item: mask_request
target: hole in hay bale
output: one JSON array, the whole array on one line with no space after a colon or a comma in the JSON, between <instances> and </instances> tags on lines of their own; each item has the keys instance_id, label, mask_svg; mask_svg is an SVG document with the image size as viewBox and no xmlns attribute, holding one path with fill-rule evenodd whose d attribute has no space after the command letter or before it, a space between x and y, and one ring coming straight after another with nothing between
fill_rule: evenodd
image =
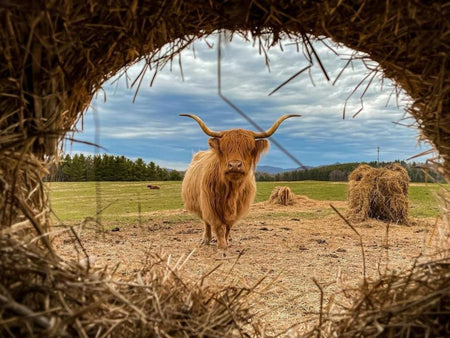
<instances>
[{"instance_id":1,"label":"hole in hay bale","mask_svg":"<svg viewBox=\"0 0 450 338\"><path fill-rule=\"evenodd\" d=\"M47 2L44 8L26 0L1 9L5 45L2 64L2 149L0 153L1 227L16 229L28 220L39 235L45 234L49 213L41 180L46 170L45 159L57 154L58 135L71 127L85 110L95 89L112 73L149 52L159 59L158 48L169 40L196 35L200 36L215 29L228 27L234 30L251 30L256 37L271 31L276 39L284 33L304 35L305 30L318 37L332 34L335 40L368 53L379 64L387 76L394 79L412 96L413 104L408 108L417 120L424 136L430 139L441 153L445 163L445 175L450 178L450 156L448 118L448 49L448 15L449 7L438 1L430 5L418 2L406 2L402 5L392 6L376 2L364 2L365 6L350 3L345 6L326 1L315 6L305 6L302 2L274 3L270 16L254 3L251 7L242 2L199 3L188 1L170 4L161 9L136 2L131 6L96 6L94 1L90 7L82 5L73 10L69 1L62 11L59 3ZM44 306L33 310L37 313L52 316L56 324L73 326L71 334L83 336L109 333L121 319L129 321L131 327L142 324L139 310L128 316L119 311L109 320L103 314L90 323L82 316L97 307L101 311L115 311L124 299L113 294L107 289L103 297L98 283L81 283L86 277L74 269L63 269L56 263L42 264L39 269L31 269L37 276L37 282L26 289L41 292ZM61 297L61 305L52 301L56 285L74 293L74 287L81 292L68 299L76 304L82 301L86 306L71 309L69 301ZM48 250L42 250L37 254L30 253L27 260L1 260L5 271L29 260L41 263ZM23 295L22 281L31 280L22 272L11 276L11 284L1 281L10 295L17 289ZM9 259L20 251L14 243L7 252L5 245L0 247ZM20 325L32 335L40 335L31 325ZM54 278L43 278L44 272L54 268ZM47 298L43 291L44 282L51 283ZM39 316L40 327L47 327L46 318ZM128 293L138 296L146 292L133 292L131 285ZM180 39L179 49L184 48L185 39ZM364 182L363 175L353 182ZM108 301L102 305L98 302L104 298Z\"/></svg>"},{"instance_id":2,"label":"hole in hay bale","mask_svg":"<svg viewBox=\"0 0 450 338\"><path fill-rule=\"evenodd\" d=\"M295 195L292 193L290 188L285 186L276 186L272 191L270 196L269 198L269 202L273 204L278 204L283 205L285 206L294 204L294 199Z\"/></svg>"},{"instance_id":3,"label":"hole in hay bale","mask_svg":"<svg viewBox=\"0 0 450 338\"><path fill-rule=\"evenodd\" d=\"M371 218L395 222L395 223L406 224L408 221L408 214L409 202L408 197L409 177L407 171L398 164L392 164L384 168L373 168L365 164L359 166L350 174L349 179L348 195L347 196L349 208L349 217L355 220L362 221Z\"/></svg>"}]
</instances>

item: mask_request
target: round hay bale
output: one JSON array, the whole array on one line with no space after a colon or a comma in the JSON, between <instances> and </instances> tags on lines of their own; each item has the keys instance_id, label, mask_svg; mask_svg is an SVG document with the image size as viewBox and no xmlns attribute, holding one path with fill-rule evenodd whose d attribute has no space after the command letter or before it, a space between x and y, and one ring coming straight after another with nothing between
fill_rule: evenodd
<instances>
[{"instance_id":1,"label":"round hay bale","mask_svg":"<svg viewBox=\"0 0 450 338\"><path fill-rule=\"evenodd\" d=\"M361 181L364 175L372 170L372 169L373 168L366 164L360 164L355 170L350 173L349 177L349 181Z\"/></svg>"},{"instance_id":2,"label":"round hay bale","mask_svg":"<svg viewBox=\"0 0 450 338\"><path fill-rule=\"evenodd\" d=\"M410 180L407 171L398 164L394 164L384 168L379 169L378 176L375 180L375 188L371 195L372 203L372 207L369 214L369 217L392 221L396 223L405 224L408 222L408 211L409 207L408 190Z\"/></svg>"},{"instance_id":3,"label":"round hay bale","mask_svg":"<svg viewBox=\"0 0 450 338\"><path fill-rule=\"evenodd\" d=\"M283 205L285 206L294 204L294 201L295 195L292 193L290 188L286 186L276 186L272 191L269 200L270 203L275 204Z\"/></svg>"},{"instance_id":4,"label":"round hay bale","mask_svg":"<svg viewBox=\"0 0 450 338\"><path fill-rule=\"evenodd\" d=\"M398 178L397 183L401 186L395 187L398 191L400 187L404 194L408 193L409 184L410 180L407 170L397 163L394 163L389 165L385 168L388 169L391 173L391 175L396 175Z\"/></svg>"},{"instance_id":5,"label":"round hay bale","mask_svg":"<svg viewBox=\"0 0 450 338\"><path fill-rule=\"evenodd\" d=\"M369 217L370 205L370 193L371 195L373 176L376 171L366 164L362 164L355 169L349 176L348 191L347 196L349 212L349 217L354 220L362 221Z\"/></svg>"},{"instance_id":6,"label":"round hay bale","mask_svg":"<svg viewBox=\"0 0 450 338\"><path fill-rule=\"evenodd\" d=\"M408 220L409 201L408 197L409 177L407 171L398 164L394 164L384 168L372 168L366 164L358 166L349 176L348 195L347 195L349 211L349 217L354 220L361 221L371 218L395 222L401 224L406 224Z\"/></svg>"}]
</instances>

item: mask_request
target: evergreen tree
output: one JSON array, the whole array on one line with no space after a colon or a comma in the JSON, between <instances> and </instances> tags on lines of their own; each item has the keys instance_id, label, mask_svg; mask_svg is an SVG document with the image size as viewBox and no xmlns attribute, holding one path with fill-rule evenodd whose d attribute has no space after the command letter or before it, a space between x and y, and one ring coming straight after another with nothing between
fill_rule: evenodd
<instances>
[{"instance_id":1,"label":"evergreen tree","mask_svg":"<svg viewBox=\"0 0 450 338\"><path fill-rule=\"evenodd\" d=\"M169 175L168 180L173 181L178 181L182 180L182 176L181 173L175 170L171 170L173 171L170 171Z\"/></svg>"},{"instance_id":2,"label":"evergreen tree","mask_svg":"<svg viewBox=\"0 0 450 338\"><path fill-rule=\"evenodd\" d=\"M134 162L133 166L132 175L132 180L135 181L142 181L146 180L146 165L143 159L139 158Z\"/></svg>"},{"instance_id":3,"label":"evergreen tree","mask_svg":"<svg viewBox=\"0 0 450 338\"><path fill-rule=\"evenodd\" d=\"M124 156L116 156L104 154L103 155L87 156L80 154L76 154L72 157L67 154L52 170L52 174L47 176L46 180L59 181L135 181L158 180L181 180L183 176L180 172L173 170L170 171L159 166L152 162L146 164L140 157L134 162Z\"/></svg>"},{"instance_id":4,"label":"evergreen tree","mask_svg":"<svg viewBox=\"0 0 450 338\"><path fill-rule=\"evenodd\" d=\"M86 179L86 173L84 165L85 165L84 156L82 155L75 154L73 158L69 158L71 157L67 155L64 161L63 172L66 176L68 181L85 181Z\"/></svg>"},{"instance_id":5,"label":"evergreen tree","mask_svg":"<svg viewBox=\"0 0 450 338\"><path fill-rule=\"evenodd\" d=\"M154 181L152 180L157 180L157 177L156 166L154 162L149 162L147 169L147 180Z\"/></svg>"}]
</instances>

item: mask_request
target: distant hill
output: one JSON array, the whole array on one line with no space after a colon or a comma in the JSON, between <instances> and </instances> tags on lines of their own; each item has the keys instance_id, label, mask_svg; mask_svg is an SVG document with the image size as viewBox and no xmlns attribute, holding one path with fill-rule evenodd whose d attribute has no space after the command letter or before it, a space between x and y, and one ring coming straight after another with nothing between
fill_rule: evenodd
<instances>
[{"instance_id":1,"label":"distant hill","mask_svg":"<svg viewBox=\"0 0 450 338\"><path fill-rule=\"evenodd\" d=\"M303 170L304 169L300 167L296 168L283 168L271 166L257 166L257 172L263 173L274 174L282 173L287 172ZM314 167L308 166L304 166L308 169L310 169Z\"/></svg>"}]
</instances>

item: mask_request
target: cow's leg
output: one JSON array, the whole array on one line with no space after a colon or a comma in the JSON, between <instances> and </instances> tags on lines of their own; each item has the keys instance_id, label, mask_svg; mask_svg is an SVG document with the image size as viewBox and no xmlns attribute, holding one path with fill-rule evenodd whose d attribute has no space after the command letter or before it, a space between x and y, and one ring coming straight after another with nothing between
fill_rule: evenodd
<instances>
[{"instance_id":1,"label":"cow's leg","mask_svg":"<svg viewBox=\"0 0 450 338\"><path fill-rule=\"evenodd\" d=\"M201 243L201 245L209 245L212 237L211 229L211 225L209 223L205 222L204 223L204 229L202 238Z\"/></svg>"},{"instance_id":2,"label":"cow's leg","mask_svg":"<svg viewBox=\"0 0 450 338\"><path fill-rule=\"evenodd\" d=\"M226 225L226 230L225 237L228 244L231 240L232 240L230 236L231 226L232 225Z\"/></svg>"},{"instance_id":3,"label":"cow's leg","mask_svg":"<svg viewBox=\"0 0 450 338\"><path fill-rule=\"evenodd\" d=\"M215 230L217 238L217 248L222 252L222 256L225 257L227 252L227 240L226 236L227 228L225 224L222 224L215 228Z\"/></svg>"}]
</instances>

